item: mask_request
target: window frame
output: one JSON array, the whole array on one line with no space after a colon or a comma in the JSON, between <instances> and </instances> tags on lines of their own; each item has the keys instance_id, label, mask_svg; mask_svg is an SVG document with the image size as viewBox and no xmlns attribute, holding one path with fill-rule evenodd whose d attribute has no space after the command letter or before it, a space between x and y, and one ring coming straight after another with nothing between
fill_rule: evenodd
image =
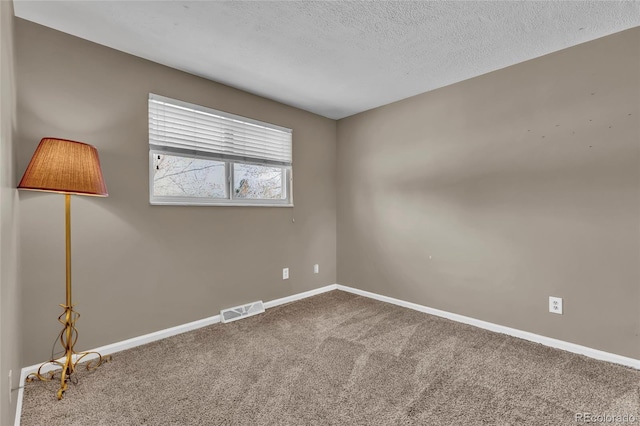
<instances>
[{"instance_id":1,"label":"window frame","mask_svg":"<svg viewBox=\"0 0 640 426\"><path fill-rule=\"evenodd\" d=\"M294 207L293 198L293 162L287 164L249 157L244 158L228 157L224 155L202 151L156 145L152 143L151 138L148 136L149 144L149 205L215 206L272 207ZM192 158L223 162L225 166L225 184L226 198L169 196L154 195L154 177L155 173L154 160L155 155L168 155L187 158ZM234 187L234 164L254 165L282 169L282 188L287 198L280 199L239 198L235 196ZM243 120L247 123L278 128L282 127L253 119L239 116L174 99L161 97L150 93L148 100L161 98L168 103L175 100L175 105L190 107L199 111L203 111ZM150 123L147 127L150 134Z\"/></svg>"},{"instance_id":2,"label":"window frame","mask_svg":"<svg viewBox=\"0 0 640 426\"><path fill-rule=\"evenodd\" d=\"M185 153L181 152L177 153L171 150L163 150L155 148L150 148L149 153L149 185L150 205L157 205L232 206L285 207L293 207L293 191L292 166L277 165L255 161L242 161L232 160L196 153ZM217 161L225 163L225 179L227 198L199 197L161 196L154 195L154 155L169 155ZM279 168L283 170L283 186L287 192L288 198L275 200L273 199L263 199L241 198L234 197L233 167L234 163L264 166L268 167Z\"/></svg>"}]
</instances>

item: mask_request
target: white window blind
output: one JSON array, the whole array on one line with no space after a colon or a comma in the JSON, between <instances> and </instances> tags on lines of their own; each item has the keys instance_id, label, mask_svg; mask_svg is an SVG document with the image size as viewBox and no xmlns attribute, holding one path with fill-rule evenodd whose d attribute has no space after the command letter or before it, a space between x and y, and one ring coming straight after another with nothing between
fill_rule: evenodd
<instances>
[{"instance_id":1,"label":"white window blind","mask_svg":"<svg viewBox=\"0 0 640 426\"><path fill-rule=\"evenodd\" d=\"M271 124L156 95L149 94L149 144L155 148L179 152L183 151L204 154L219 158L291 166L292 162L292 130Z\"/></svg>"}]
</instances>

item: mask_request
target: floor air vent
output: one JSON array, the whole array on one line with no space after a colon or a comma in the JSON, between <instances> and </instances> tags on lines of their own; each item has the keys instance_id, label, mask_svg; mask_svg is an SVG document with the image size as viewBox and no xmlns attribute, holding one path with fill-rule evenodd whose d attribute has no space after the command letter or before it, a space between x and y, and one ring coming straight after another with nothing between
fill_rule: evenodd
<instances>
[{"instance_id":1,"label":"floor air vent","mask_svg":"<svg viewBox=\"0 0 640 426\"><path fill-rule=\"evenodd\" d=\"M221 311L220 315L222 323L226 323L258 314L265 312L264 306L262 301L257 301L252 303L240 306L227 309Z\"/></svg>"}]
</instances>

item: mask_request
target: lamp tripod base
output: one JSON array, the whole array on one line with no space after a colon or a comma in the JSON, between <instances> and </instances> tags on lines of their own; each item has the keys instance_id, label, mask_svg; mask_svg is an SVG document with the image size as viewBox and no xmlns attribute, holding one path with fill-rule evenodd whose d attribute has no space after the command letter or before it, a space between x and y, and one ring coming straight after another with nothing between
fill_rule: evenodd
<instances>
[{"instance_id":1,"label":"lamp tripod base","mask_svg":"<svg viewBox=\"0 0 640 426\"><path fill-rule=\"evenodd\" d=\"M78 333L74 323L81 316L73 310L73 306L67 305L59 305L65 310L58 318L59 322L64 325L64 329L60 332L59 339L61 344L65 350L64 356L57 359L52 359L44 363L38 368L37 372L29 374L26 379L27 383L35 380L48 381L57 380L56 377L60 372L60 387L57 392L57 399L61 400L65 392L68 388L68 382L73 381L73 377L79 363L86 357L92 358L86 364L87 370L94 370L104 363L112 359L111 355L104 356L99 353L94 351L84 352L75 352L74 347L78 337ZM43 367L47 371L43 372ZM54 371L48 371L52 368Z\"/></svg>"}]
</instances>

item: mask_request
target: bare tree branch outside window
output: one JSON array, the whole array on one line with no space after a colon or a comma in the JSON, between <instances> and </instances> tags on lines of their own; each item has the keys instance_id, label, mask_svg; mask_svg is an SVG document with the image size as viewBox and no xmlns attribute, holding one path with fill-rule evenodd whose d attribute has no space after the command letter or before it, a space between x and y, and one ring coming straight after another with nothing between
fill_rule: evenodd
<instances>
[{"instance_id":1,"label":"bare tree branch outside window","mask_svg":"<svg viewBox=\"0 0 640 426\"><path fill-rule=\"evenodd\" d=\"M260 199L284 199L284 193L282 185L284 170L281 168L256 165L242 164L235 163L234 166L234 196L237 198Z\"/></svg>"},{"instance_id":2,"label":"bare tree branch outside window","mask_svg":"<svg viewBox=\"0 0 640 426\"><path fill-rule=\"evenodd\" d=\"M219 161L176 156L172 155L159 154L154 156L154 174L153 181L154 195L161 196L204 197L211 198L226 198L225 171L225 163Z\"/></svg>"}]
</instances>

